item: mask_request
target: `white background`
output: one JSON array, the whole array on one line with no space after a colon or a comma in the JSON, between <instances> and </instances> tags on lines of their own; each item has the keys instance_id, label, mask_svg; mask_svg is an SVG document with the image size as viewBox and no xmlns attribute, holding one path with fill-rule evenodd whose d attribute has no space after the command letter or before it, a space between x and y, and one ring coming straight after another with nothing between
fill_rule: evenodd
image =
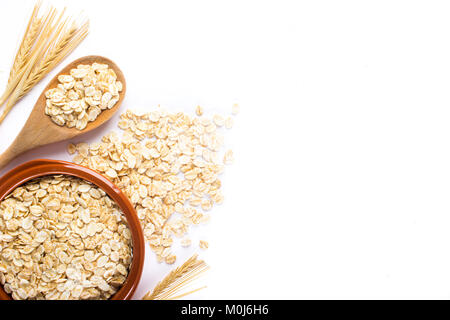
<instances>
[{"instance_id":1,"label":"white background","mask_svg":"<svg viewBox=\"0 0 450 320\"><path fill-rule=\"evenodd\" d=\"M211 271L197 284L209 287L191 297L199 299L289 298L431 298L446 299L450 297L450 19L450 3L446 1L123 1L65 1L74 12L83 9L91 21L91 34L63 64L85 55L97 54L109 57L122 68L128 83L127 97L121 108L145 108L152 111L159 103L170 110L181 110L193 114L196 105L201 104L210 116L215 113L229 114L233 103L241 104L241 113L235 118L235 127L225 135L227 146L234 150L236 161L223 175L225 204L213 209L211 224L191 230L193 239L208 239L211 248L200 255L211 265ZM28 18L32 1L0 1L0 88L5 86L12 59ZM0 151L4 150L15 137L47 81L48 76L18 104L0 127ZM153 253L147 252L144 276L135 298L140 298L171 268L156 263ZM66 143L57 143L28 153L12 162L6 170L33 158L70 159L65 152ZM104 127L77 140L95 141L115 127L117 117ZM178 264L199 248L177 249Z\"/></svg>"}]
</instances>

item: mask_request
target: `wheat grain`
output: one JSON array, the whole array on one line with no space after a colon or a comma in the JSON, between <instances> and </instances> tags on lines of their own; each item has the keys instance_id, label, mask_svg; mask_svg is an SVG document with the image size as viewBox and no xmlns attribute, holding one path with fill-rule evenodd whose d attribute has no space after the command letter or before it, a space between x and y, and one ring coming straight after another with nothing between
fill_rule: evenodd
<instances>
[{"instance_id":1,"label":"wheat grain","mask_svg":"<svg viewBox=\"0 0 450 320\"><path fill-rule=\"evenodd\" d=\"M180 298L204 288L205 287L199 288L176 296L176 294L210 268L203 260L197 260L198 256L194 255L185 262L184 264L170 272L162 281L157 284L152 292L149 292L141 299L146 300L171 300Z\"/></svg>"}]
</instances>

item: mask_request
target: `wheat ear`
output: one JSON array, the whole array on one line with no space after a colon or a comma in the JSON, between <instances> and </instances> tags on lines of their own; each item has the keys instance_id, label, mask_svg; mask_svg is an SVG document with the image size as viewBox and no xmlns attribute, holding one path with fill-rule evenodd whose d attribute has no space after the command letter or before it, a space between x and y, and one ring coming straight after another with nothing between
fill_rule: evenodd
<instances>
[{"instance_id":1,"label":"wheat ear","mask_svg":"<svg viewBox=\"0 0 450 320\"><path fill-rule=\"evenodd\" d=\"M55 17L56 11L53 9L51 9L46 16L42 32L39 37L36 44L33 49L32 53L24 69L24 71L20 80L7 102L5 109L0 117L0 123L1 123L17 101L19 95L22 91L22 89L33 68L36 63L45 52L47 45L52 33L52 23Z\"/></svg>"},{"instance_id":2,"label":"wheat ear","mask_svg":"<svg viewBox=\"0 0 450 320\"><path fill-rule=\"evenodd\" d=\"M34 43L37 38L39 34L40 28L42 25L42 20L37 17L41 4L41 0L35 6L29 21L24 35L21 43L15 57L13 65L11 69L10 74L8 81L8 84L13 80L18 73L25 65L29 56Z\"/></svg>"},{"instance_id":3,"label":"wheat ear","mask_svg":"<svg viewBox=\"0 0 450 320\"><path fill-rule=\"evenodd\" d=\"M14 59L13 65L11 69L6 88L4 92L0 98L0 105L1 107L18 83L25 69L26 63L27 63L32 50L32 48L36 41L41 30L43 20L37 17L41 5L41 1L39 1L34 8L18 50Z\"/></svg>"},{"instance_id":4,"label":"wheat ear","mask_svg":"<svg viewBox=\"0 0 450 320\"><path fill-rule=\"evenodd\" d=\"M88 34L89 26L89 21L87 21L79 27L73 22L70 28L66 28L68 21L67 19L56 28L56 32L52 38L43 40L44 41L44 45L40 53L43 57L39 60L39 59L34 60L26 75L25 74L8 101L4 111L0 117L0 124L20 98L21 99L35 85L57 65L70 53L75 49ZM62 15L62 13L55 24L58 25ZM53 25L51 30L52 33L55 30Z\"/></svg>"},{"instance_id":5,"label":"wheat ear","mask_svg":"<svg viewBox=\"0 0 450 320\"><path fill-rule=\"evenodd\" d=\"M180 295L174 295L176 294L210 268L203 260L198 260L198 256L194 255L185 262L184 264L170 272L162 281L157 284L152 292L149 292L141 299L146 300L170 300L177 299L202 289L205 287L196 289Z\"/></svg>"},{"instance_id":6,"label":"wheat ear","mask_svg":"<svg viewBox=\"0 0 450 320\"><path fill-rule=\"evenodd\" d=\"M78 45L87 35L89 23L87 21L81 28L77 28L74 23L68 30L62 31L62 35L52 48L50 48L48 53L38 66L35 67L22 88L17 100L21 98L37 83L57 65L71 52L75 49Z\"/></svg>"}]
</instances>

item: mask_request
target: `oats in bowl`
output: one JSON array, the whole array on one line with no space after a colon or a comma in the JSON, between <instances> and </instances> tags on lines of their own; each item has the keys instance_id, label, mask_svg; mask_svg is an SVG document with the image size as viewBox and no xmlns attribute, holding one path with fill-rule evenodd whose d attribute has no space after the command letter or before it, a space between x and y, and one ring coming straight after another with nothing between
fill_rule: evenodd
<instances>
[{"instance_id":1,"label":"oats in bowl","mask_svg":"<svg viewBox=\"0 0 450 320\"><path fill-rule=\"evenodd\" d=\"M5 291L15 299L108 299L117 292L126 280L132 259L132 236L126 220L119 208L104 191L92 184L81 179L64 175L53 175L32 180L17 188L0 203L0 281Z\"/></svg>"},{"instance_id":2,"label":"oats in bowl","mask_svg":"<svg viewBox=\"0 0 450 320\"><path fill-rule=\"evenodd\" d=\"M56 88L49 89L45 92L46 102L45 114L51 117L52 121L60 126L74 127L79 130L85 129L88 123L95 121L103 110L112 109L119 100L119 94L122 90L122 83L117 80L117 76L113 70L106 64L94 63L90 65L79 64L76 68L70 70L70 75L59 75L58 78L59 83Z\"/></svg>"}]
</instances>

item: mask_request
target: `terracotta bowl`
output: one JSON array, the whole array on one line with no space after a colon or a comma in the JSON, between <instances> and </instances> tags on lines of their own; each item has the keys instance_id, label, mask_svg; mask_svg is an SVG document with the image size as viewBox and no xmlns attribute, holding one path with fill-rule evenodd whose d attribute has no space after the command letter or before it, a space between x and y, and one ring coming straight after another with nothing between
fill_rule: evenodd
<instances>
[{"instance_id":1,"label":"terracotta bowl","mask_svg":"<svg viewBox=\"0 0 450 320\"><path fill-rule=\"evenodd\" d=\"M116 294L111 297L111 300L127 300L131 299L136 289L142 274L145 250L143 233L134 208L128 199L117 186L103 176L88 168L68 162L53 160L34 160L23 164L10 171L0 178L0 202L16 188L32 179L49 175L56 175L60 174L74 176L90 182L97 186L107 193L111 199L115 201L126 217L132 236L133 255L129 274L125 282ZM11 300L12 298L6 293L0 284L0 300Z\"/></svg>"}]
</instances>

